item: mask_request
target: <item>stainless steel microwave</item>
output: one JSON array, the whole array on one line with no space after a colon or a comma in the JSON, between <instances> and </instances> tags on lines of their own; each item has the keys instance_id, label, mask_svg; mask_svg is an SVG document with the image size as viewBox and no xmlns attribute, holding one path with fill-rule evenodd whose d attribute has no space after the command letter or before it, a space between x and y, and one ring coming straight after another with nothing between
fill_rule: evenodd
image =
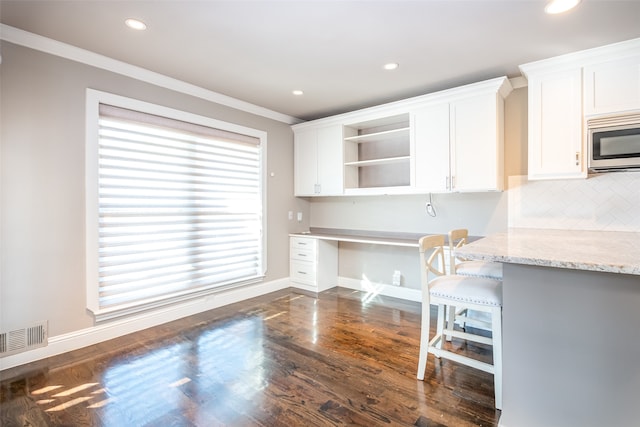
<instances>
[{"instance_id":1,"label":"stainless steel microwave","mask_svg":"<svg viewBox=\"0 0 640 427\"><path fill-rule=\"evenodd\" d=\"M595 172L636 169L640 168L640 112L613 116L594 117L587 120L589 158L588 163L589 170Z\"/></svg>"}]
</instances>

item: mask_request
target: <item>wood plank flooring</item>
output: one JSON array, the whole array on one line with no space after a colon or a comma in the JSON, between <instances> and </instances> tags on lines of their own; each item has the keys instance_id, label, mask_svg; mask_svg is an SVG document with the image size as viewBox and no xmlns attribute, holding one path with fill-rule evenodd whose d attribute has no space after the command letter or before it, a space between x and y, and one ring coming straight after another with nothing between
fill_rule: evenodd
<instances>
[{"instance_id":1,"label":"wood plank flooring","mask_svg":"<svg viewBox=\"0 0 640 427\"><path fill-rule=\"evenodd\" d=\"M497 426L500 412L494 409L492 375L430 356L425 381L416 380L420 325L420 304L337 288L312 296L287 290L213 310L63 355L0 373L0 426L336 426ZM487 361L491 361L490 348L454 340L451 346Z\"/></svg>"}]
</instances>

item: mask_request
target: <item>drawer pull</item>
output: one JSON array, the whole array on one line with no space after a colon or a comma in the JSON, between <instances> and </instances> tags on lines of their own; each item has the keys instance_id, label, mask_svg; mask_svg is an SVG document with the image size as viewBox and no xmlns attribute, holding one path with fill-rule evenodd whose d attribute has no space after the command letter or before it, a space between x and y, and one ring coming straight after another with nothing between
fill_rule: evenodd
<instances>
[{"instance_id":1,"label":"drawer pull","mask_svg":"<svg viewBox=\"0 0 640 427\"><path fill-rule=\"evenodd\" d=\"M297 271L298 274L306 275L308 273L301 271Z\"/></svg>"}]
</instances>

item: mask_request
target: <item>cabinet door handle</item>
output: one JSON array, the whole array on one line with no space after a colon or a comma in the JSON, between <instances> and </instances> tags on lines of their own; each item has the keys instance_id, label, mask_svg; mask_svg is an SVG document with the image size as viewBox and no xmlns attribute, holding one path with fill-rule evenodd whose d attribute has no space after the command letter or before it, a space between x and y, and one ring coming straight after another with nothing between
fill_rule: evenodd
<instances>
[{"instance_id":1,"label":"cabinet door handle","mask_svg":"<svg viewBox=\"0 0 640 427\"><path fill-rule=\"evenodd\" d=\"M451 189L453 190L455 187L455 176L451 176Z\"/></svg>"},{"instance_id":2,"label":"cabinet door handle","mask_svg":"<svg viewBox=\"0 0 640 427\"><path fill-rule=\"evenodd\" d=\"M580 153L578 152L576 152L575 155L576 166L579 166L580 164Z\"/></svg>"},{"instance_id":3,"label":"cabinet door handle","mask_svg":"<svg viewBox=\"0 0 640 427\"><path fill-rule=\"evenodd\" d=\"M316 194L320 194L321 192L321 184L315 184L314 187L314 193Z\"/></svg>"},{"instance_id":4,"label":"cabinet door handle","mask_svg":"<svg viewBox=\"0 0 640 427\"><path fill-rule=\"evenodd\" d=\"M446 190L449 190L450 188L450 177L446 176L445 179L445 186Z\"/></svg>"}]
</instances>

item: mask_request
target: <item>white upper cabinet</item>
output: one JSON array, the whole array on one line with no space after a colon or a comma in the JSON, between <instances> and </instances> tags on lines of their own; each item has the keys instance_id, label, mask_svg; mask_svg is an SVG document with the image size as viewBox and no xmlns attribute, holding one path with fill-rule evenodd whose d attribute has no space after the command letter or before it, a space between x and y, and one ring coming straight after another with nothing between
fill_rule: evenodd
<instances>
[{"instance_id":1,"label":"white upper cabinet","mask_svg":"<svg viewBox=\"0 0 640 427\"><path fill-rule=\"evenodd\" d=\"M458 100L451 104L451 191L502 191L504 186L504 162L503 155L504 149L503 126L503 98L493 93L489 93Z\"/></svg>"},{"instance_id":2,"label":"white upper cabinet","mask_svg":"<svg viewBox=\"0 0 640 427\"><path fill-rule=\"evenodd\" d=\"M415 186L428 192L444 192L450 190L450 166L449 162L450 152L450 107L448 102L444 102L417 109L413 114L413 120L415 155Z\"/></svg>"},{"instance_id":3,"label":"white upper cabinet","mask_svg":"<svg viewBox=\"0 0 640 427\"><path fill-rule=\"evenodd\" d=\"M640 110L640 54L619 60L614 60L595 65L585 66L584 70L585 92L584 112L586 116L618 113L628 110Z\"/></svg>"},{"instance_id":4,"label":"white upper cabinet","mask_svg":"<svg viewBox=\"0 0 640 427\"><path fill-rule=\"evenodd\" d=\"M585 178L586 170L582 133L582 73L580 68L538 74L529 73L528 100L528 176L530 180L569 178Z\"/></svg>"},{"instance_id":5,"label":"white upper cabinet","mask_svg":"<svg viewBox=\"0 0 640 427\"><path fill-rule=\"evenodd\" d=\"M294 192L296 196L302 196L315 195L317 187L317 165L318 161L317 150L317 129L305 129L295 132L294 149Z\"/></svg>"},{"instance_id":6,"label":"white upper cabinet","mask_svg":"<svg viewBox=\"0 0 640 427\"><path fill-rule=\"evenodd\" d=\"M520 69L528 80L528 154L528 174L530 180L545 179L583 178L587 177L587 141L585 125L588 116L615 114L627 111L640 109L640 38L522 65Z\"/></svg>"},{"instance_id":7,"label":"white upper cabinet","mask_svg":"<svg viewBox=\"0 0 640 427\"><path fill-rule=\"evenodd\" d=\"M342 172L343 162L342 125L331 125L333 126L309 127L294 130L294 191L296 196L320 196L341 195L343 191L343 176Z\"/></svg>"},{"instance_id":8,"label":"white upper cabinet","mask_svg":"<svg viewBox=\"0 0 640 427\"><path fill-rule=\"evenodd\" d=\"M376 194L399 194L456 191L494 191L503 189L503 100L512 89L506 76L495 79L314 121L293 126L295 139L295 196Z\"/></svg>"},{"instance_id":9,"label":"white upper cabinet","mask_svg":"<svg viewBox=\"0 0 640 427\"><path fill-rule=\"evenodd\" d=\"M512 90L510 85L505 78L486 90L475 93L457 95L450 100L416 109L413 114L413 122L415 153L415 186L428 192L437 192L502 191L504 184L504 166L503 153L504 149L503 126L503 98ZM474 91L469 87L469 93Z\"/></svg>"}]
</instances>

